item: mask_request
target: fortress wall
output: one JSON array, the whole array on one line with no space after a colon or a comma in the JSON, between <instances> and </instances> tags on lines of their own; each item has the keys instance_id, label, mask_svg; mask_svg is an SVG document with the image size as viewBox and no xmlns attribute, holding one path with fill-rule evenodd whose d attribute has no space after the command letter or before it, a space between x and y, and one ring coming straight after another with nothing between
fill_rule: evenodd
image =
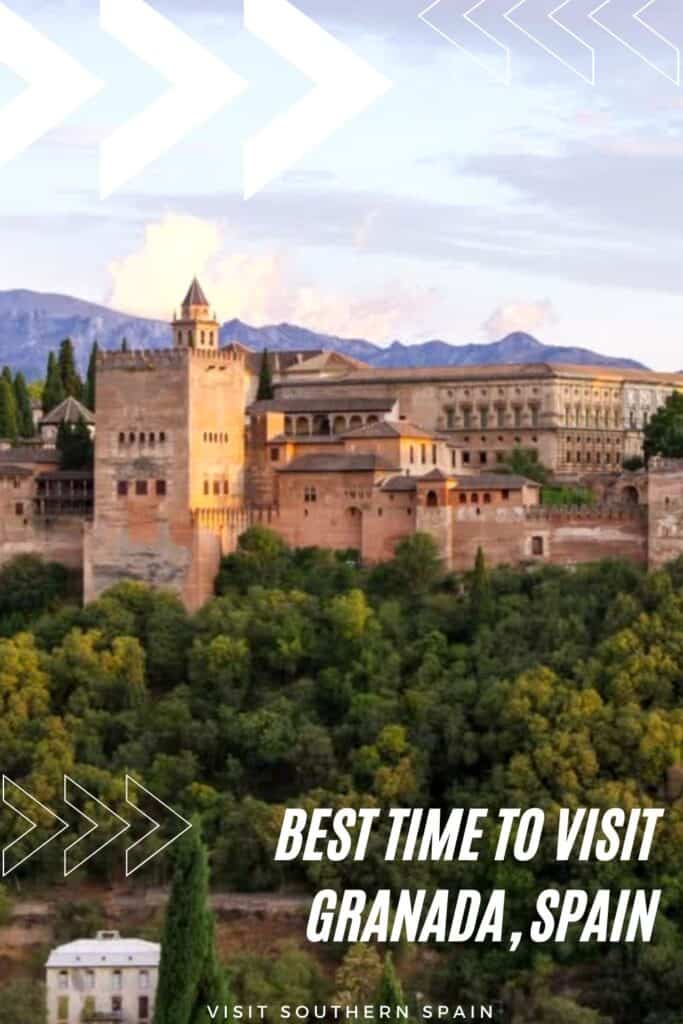
<instances>
[{"instance_id":1,"label":"fortress wall","mask_svg":"<svg viewBox=\"0 0 683 1024\"><path fill-rule=\"evenodd\" d=\"M4 530L0 543L0 565L18 556L29 554L41 557L47 561L57 562L72 570L82 570L84 545L83 543L84 520L77 517L62 517L46 521L30 519L20 533L15 531L8 535Z\"/></svg>"}]
</instances>

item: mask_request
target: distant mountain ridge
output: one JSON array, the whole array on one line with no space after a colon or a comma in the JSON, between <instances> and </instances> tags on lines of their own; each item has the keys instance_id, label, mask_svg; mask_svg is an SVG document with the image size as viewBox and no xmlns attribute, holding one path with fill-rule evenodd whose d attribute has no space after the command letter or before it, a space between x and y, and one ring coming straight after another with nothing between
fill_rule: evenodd
<instances>
[{"instance_id":1,"label":"distant mountain ridge","mask_svg":"<svg viewBox=\"0 0 683 1024\"><path fill-rule=\"evenodd\" d=\"M172 343L169 323L120 313L106 307L63 295L39 293L27 290L0 291L0 365L5 364L33 379L43 376L49 351L56 349L63 338L71 337L79 364L84 370L93 341L97 340L103 348L118 348L124 336L132 348L158 349ZM391 368L398 367L461 366L547 362L645 369L644 365L634 360L608 357L584 348L545 345L530 335L520 332L511 334L497 342L456 345L438 339L409 345L396 341L386 348L362 339L341 338L285 323L257 328L235 319L221 326L221 344L237 341L257 350L333 349L378 367Z\"/></svg>"}]
</instances>

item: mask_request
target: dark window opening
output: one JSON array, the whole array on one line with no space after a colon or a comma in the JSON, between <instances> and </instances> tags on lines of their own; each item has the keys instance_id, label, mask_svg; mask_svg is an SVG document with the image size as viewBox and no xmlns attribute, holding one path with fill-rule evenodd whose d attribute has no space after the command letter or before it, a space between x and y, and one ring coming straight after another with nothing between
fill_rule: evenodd
<instances>
[{"instance_id":1,"label":"dark window opening","mask_svg":"<svg viewBox=\"0 0 683 1024\"><path fill-rule=\"evenodd\" d=\"M126 497L128 495L129 489L128 481L123 480L117 482L117 492L118 496L122 497Z\"/></svg>"},{"instance_id":2,"label":"dark window opening","mask_svg":"<svg viewBox=\"0 0 683 1024\"><path fill-rule=\"evenodd\" d=\"M145 480L137 480L135 487L135 492L137 496L146 496L148 493L148 482Z\"/></svg>"},{"instance_id":3,"label":"dark window opening","mask_svg":"<svg viewBox=\"0 0 683 1024\"><path fill-rule=\"evenodd\" d=\"M532 554L535 556L542 556L544 553L544 541L543 537L539 536L534 536L532 539Z\"/></svg>"},{"instance_id":4,"label":"dark window opening","mask_svg":"<svg viewBox=\"0 0 683 1024\"><path fill-rule=\"evenodd\" d=\"M156 496L165 496L167 493L167 487L166 480L156 480Z\"/></svg>"}]
</instances>

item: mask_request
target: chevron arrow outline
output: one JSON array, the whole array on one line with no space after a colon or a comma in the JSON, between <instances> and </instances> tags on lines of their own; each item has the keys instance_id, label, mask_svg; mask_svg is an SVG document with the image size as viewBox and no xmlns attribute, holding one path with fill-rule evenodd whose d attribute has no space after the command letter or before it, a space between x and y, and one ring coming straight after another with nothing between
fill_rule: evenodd
<instances>
[{"instance_id":1,"label":"chevron arrow outline","mask_svg":"<svg viewBox=\"0 0 683 1024\"><path fill-rule=\"evenodd\" d=\"M61 835L69 828L69 824L11 779L3 773L2 780L2 802L28 823L29 827L17 838L2 850L2 878L6 877ZM7 855L10 850L33 832L39 826L11 802L6 792L10 786L18 790L33 803L48 815L60 823L62 827L55 832L36 848L11 867L7 868Z\"/></svg>"},{"instance_id":2,"label":"chevron arrow outline","mask_svg":"<svg viewBox=\"0 0 683 1024\"><path fill-rule=\"evenodd\" d=\"M512 18L513 14L527 5L528 0L518 0L503 16L512 25L549 54L587 83L593 87L596 83L596 50L558 20L557 15L573 0L563 0L555 7L555 0L551 0L548 5L554 8L547 13L548 20L562 31L573 38L588 52L590 59L590 70L587 74L569 62L537 36L533 34L516 20Z\"/></svg>"},{"instance_id":3,"label":"chevron arrow outline","mask_svg":"<svg viewBox=\"0 0 683 1024\"><path fill-rule=\"evenodd\" d=\"M124 185L177 143L194 128L199 126L237 97L247 88L247 83L205 48L197 43L143 0L100 0L101 27L170 81L174 86L144 111L119 128L101 144L100 194L103 200Z\"/></svg>"},{"instance_id":4,"label":"chevron arrow outline","mask_svg":"<svg viewBox=\"0 0 683 1024\"><path fill-rule=\"evenodd\" d=\"M172 808L130 775L126 775L125 782L125 798L127 803L139 814L151 822L152 826L146 833L127 848L125 855L125 869L126 877L129 877L158 855L164 850L174 843L192 827L192 823L188 821ZM158 822L133 802L131 798L131 785L140 790L166 810L184 826L180 831L159 848L146 857L141 863L134 867L130 867L130 855L133 850L156 832L161 826Z\"/></svg>"},{"instance_id":5,"label":"chevron arrow outline","mask_svg":"<svg viewBox=\"0 0 683 1024\"><path fill-rule=\"evenodd\" d=\"M244 198L250 199L345 124L390 90L392 83L287 0L244 0L244 19L246 28L314 81L316 88L291 108L246 142L244 161Z\"/></svg>"},{"instance_id":6,"label":"chevron arrow outline","mask_svg":"<svg viewBox=\"0 0 683 1024\"><path fill-rule=\"evenodd\" d=\"M28 83L28 87L5 106L0 113L0 163L7 162L17 156L93 97L103 88L103 84L82 67L77 61L14 12L5 4L0 1L0 61Z\"/></svg>"},{"instance_id":7,"label":"chevron arrow outline","mask_svg":"<svg viewBox=\"0 0 683 1024\"><path fill-rule=\"evenodd\" d=\"M509 86L511 82L511 53L509 47L478 23L472 16L488 0L478 0L463 13L462 17L504 54L504 71L502 75L494 66L492 62L483 59L475 52L468 49L459 41L447 33L427 16L442 4L442 0L432 0L426 8L419 13L418 17L435 32L449 43L462 51L489 74L494 80Z\"/></svg>"},{"instance_id":8,"label":"chevron arrow outline","mask_svg":"<svg viewBox=\"0 0 683 1024\"><path fill-rule=\"evenodd\" d=\"M664 43L674 56L674 72L671 76L625 39L619 35L600 19L596 16L603 10L611 8L612 0L603 0L592 12L589 16L592 21L659 74L677 86L681 85L681 58L680 49L643 19L642 15L658 1L656 0L649 0L635 11L631 17L650 34Z\"/></svg>"},{"instance_id":9,"label":"chevron arrow outline","mask_svg":"<svg viewBox=\"0 0 683 1024\"><path fill-rule=\"evenodd\" d=\"M123 818L72 778L64 775L64 802L80 816L90 823L91 827L67 847L64 851L64 877L67 877L126 832L131 826ZM100 827L91 817L81 810L69 799L68 792L69 785L72 785L92 800L108 814L122 823L123 827L118 830L114 835L102 843L92 852L70 868L68 866L69 853Z\"/></svg>"}]
</instances>

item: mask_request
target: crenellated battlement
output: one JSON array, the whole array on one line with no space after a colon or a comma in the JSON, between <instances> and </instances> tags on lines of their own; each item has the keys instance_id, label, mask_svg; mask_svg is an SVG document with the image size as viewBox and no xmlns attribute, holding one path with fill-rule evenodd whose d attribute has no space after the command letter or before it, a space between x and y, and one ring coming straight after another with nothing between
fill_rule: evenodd
<instances>
[{"instance_id":1,"label":"crenellated battlement","mask_svg":"<svg viewBox=\"0 0 683 1024\"><path fill-rule=\"evenodd\" d=\"M524 510L525 518L529 521L567 522L586 521L643 521L646 517L646 507L637 504L617 503L603 503L592 505L558 506L543 505L527 506Z\"/></svg>"},{"instance_id":2,"label":"crenellated battlement","mask_svg":"<svg viewBox=\"0 0 683 1024\"><path fill-rule=\"evenodd\" d=\"M124 351L99 351L97 358L97 370L108 370L149 371L161 368L184 366L192 360L213 365L245 365L245 353L230 349L204 349L170 348L148 349Z\"/></svg>"}]
</instances>

